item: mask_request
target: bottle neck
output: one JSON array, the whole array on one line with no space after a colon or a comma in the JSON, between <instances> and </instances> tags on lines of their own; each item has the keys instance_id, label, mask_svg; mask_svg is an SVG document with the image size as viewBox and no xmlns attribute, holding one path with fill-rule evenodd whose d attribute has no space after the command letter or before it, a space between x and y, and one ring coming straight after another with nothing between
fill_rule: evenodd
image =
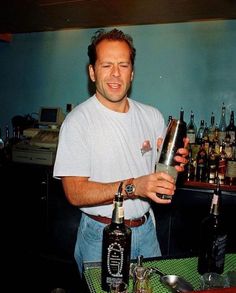
<instances>
[{"instance_id":1,"label":"bottle neck","mask_svg":"<svg viewBox=\"0 0 236 293\"><path fill-rule=\"evenodd\" d=\"M180 114L180 121L183 122L184 120L184 111L181 107Z\"/></svg>"},{"instance_id":2,"label":"bottle neck","mask_svg":"<svg viewBox=\"0 0 236 293\"><path fill-rule=\"evenodd\" d=\"M219 214L219 197L218 195L214 193L213 196L212 202L211 205L210 214L215 215L213 216L218 216Z\"/></svg>"},{"instance_id":3,"label":"bottle neck","mask_svg":"<svg viewBox=\"0 0 236 293\"><path fill-rule=\"evenodd\" d=\"M212 200L211 205L210 214L215 215L213 216L218 216L219 214L219 208L221 192L220 187L220 182L218 177L217 179L217 185L215 190L214 191Z\"/></svg>"},{"instance_id":4,"label":"bottle neck","mask_svg":"<svg viewBox=\"0 0 236 293\"><path fill-rule=\"evenodd\" d=\"M119 194L116 194L114 202L114 206L112 216L112 223L117 224L123 224L124 222L124 215L123 200L123 196Z\"/></svg>"},{"instance_id":5,"label":"bottle neck","mask_svg":"<svg viewBox=\"0 0 236 293\"><path fill-rule=\"evenodd\" d=\"M212 115L211 118L211 128L214 128L215 126L215 116Z\"/></svg>"},{"instance_id":6,"label":"bottle neck","mask_svg":"<svg viewBox=\"0 0 236 293\"><path fill-rule=\"evenodd\" d=\"M234 128L234 111L231 111L230 120L229 126L232 127L233 126Z\"/></svg>"},{"instance_id":7,"label":"bottle neck","mask_svg":"<svg viewBox=\"0 0 236 293\"><path fill-rule=\"evenodd\" d=\"M222 129L224 129L226 127L225 112L225 107L224 106L222 107L221 118L219 128Z\"/></svg>"}]
</instances>

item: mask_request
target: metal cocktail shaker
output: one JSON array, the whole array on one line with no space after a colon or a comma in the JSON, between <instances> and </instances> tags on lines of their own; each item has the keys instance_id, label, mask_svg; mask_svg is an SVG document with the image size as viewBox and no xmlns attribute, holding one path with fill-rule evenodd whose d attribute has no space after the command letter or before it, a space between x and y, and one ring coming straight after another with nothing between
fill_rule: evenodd
<instances>
[{"instance_id":1,"label":"metal cocktail shaker","mask_svg":"<svg viewBox=\"0 0 236 293\"><path fill-rule=\"evenodd\" d=\"M181 121L181 120L176 119L172 119L169 123L167 128L165 137L162 146L160 154L159 160L156 166L156 171L162 171L167 173L174 177L175 181L177 180L177 175L178 175L177 171L174 166L178 164L174 158L176 155L178 149L184 147L184 139L186 136L186 123ZM170 198L167 196L160 196L163 198Z\"/></svg>"}]
</instances>

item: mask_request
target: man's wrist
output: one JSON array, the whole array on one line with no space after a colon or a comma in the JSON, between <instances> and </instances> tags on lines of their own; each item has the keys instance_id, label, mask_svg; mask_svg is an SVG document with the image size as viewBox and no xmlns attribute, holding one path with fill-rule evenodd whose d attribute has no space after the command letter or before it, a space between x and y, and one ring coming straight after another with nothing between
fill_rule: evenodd
<instances>
[{"instance_id":1,"label":"man's wrist","mask_svg":"<svg viewBox=\"0 0 236 293\"><path fill-rule=\"evenodd\" d=\"M135 192L136 188L134 182L134 178L130 178L130 179L124 181L123 190L123 192L122 193L127 197L125 198L131 199L136 198Z\"/></svg>"}]
</instances>

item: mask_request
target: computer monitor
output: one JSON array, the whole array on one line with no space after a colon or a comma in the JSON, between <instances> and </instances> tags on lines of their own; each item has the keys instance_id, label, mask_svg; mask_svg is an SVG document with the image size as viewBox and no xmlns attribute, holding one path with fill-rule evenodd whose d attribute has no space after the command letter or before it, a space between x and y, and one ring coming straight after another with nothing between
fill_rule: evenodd
<instances>
[{"instance_id":1,"label":"computer monitor","mask_svg":"<svg viewBox=\"0 0 236 293\"><path fill-rule=\"evenodd\" d=\"M59 107L41 107L40 110L39 115L39 119L38 123L39 125L48 126L53 126L51 125L59 126L61 125L64 119L64 115L62 109Z\"/></svg>"}]
</instances>

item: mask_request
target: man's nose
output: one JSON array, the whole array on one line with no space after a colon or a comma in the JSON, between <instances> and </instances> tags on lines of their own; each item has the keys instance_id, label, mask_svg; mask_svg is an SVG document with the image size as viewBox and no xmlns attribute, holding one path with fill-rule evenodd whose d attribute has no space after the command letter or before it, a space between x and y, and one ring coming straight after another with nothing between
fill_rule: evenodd
<instances>
[{"instance_id":1,"label":"man's nose","mask_svg":"<svg viewBox=\"0 0 236 293\"><path fill-rule=\"evenodd\" d=\"M120 70L118 65L114 65L112 69L112 75L115 76L120 76Z\"/></svg>"}]
</instances>

